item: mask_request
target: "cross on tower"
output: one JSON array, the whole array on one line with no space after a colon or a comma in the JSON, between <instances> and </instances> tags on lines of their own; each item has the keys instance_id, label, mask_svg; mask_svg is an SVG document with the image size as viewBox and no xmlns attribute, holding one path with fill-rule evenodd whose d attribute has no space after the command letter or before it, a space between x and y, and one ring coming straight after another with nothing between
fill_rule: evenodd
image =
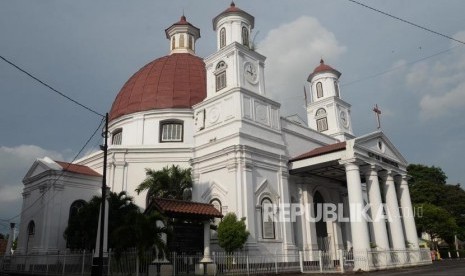
<instances>
[{"instance_id":1,"label":"cross on tower","mask_svg":"<svg viewBox=\"0 0 465 276\"><path fill-rule=\"evenodd\" d=\"M380 129L381 127L380 119L381 111L378 107L378 105L376 104L373 109L373 110L375 113L377 118L377 122L378 124L377 128Z\"/></svg>"}]
</instances>

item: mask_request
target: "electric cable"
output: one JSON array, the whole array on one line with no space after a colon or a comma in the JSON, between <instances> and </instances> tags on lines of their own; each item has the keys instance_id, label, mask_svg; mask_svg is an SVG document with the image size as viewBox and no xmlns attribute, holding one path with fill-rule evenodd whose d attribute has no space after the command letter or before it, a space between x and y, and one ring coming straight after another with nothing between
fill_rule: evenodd
<instances>
[{"instance_id":1,"label":"electric cable","mask_svg":"<svg viewBox=\"0 0 465 276\"><path fill-rule=\"evenodd\" d=\"M54 88L38 78L33 75L20 67L7 59L4 57L0 55L0 58L6 62L31 78L35 80L46 87L63 97L72 102L93 113L99 116L104 117L106 117L104 115L77 101L68 96Z\"/></svg>"},{"instance_id":2,"label":"electric cable","mask_svg":"<svg viewBox=\"0 0 465 276\"><path fill-rule=\"evenodd\" d=\"M100 122L98 126L79 151L74 157L72 161L68 163L66 167L61 170L60 172L53 182L42 194L42 195L37 198L33 203L23 210L18 214L8 219L0 219L3 221L11 221L16 218L17 218L23 214L28 210L34 206L38 201L42 199L45 195L55 184L67 171L68 169L79 156L87 146L101 127L105 119L104 117ZM52 199L55 197L53 195L47 202L47 203Z\"/></svg>"},{"instance_id":3,"label":"electric cable","mask_svg":"<svg viewBox=\"0 0 465 276\"><path fill-rule=\"evenodd\" d=\"M387 16L400 21L408 24L426 31L446 38L462 44L465 45L465 42L454 38L450 36L441 33L428 28L422 26L412 22L398 17L388 13L372 7L360 2L353 0L347 0L349 1L369 9Z\"/></svg>"}]
</instances>

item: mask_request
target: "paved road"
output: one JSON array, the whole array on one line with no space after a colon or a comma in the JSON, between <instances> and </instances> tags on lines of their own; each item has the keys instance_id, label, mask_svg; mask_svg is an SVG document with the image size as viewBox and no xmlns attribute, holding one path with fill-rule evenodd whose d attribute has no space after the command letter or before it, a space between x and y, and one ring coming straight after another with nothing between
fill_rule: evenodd
<instances>
[{"instance_id":1,"label":"paved road","mask_svg":"<svg viewBox=\"0 0 465 276\"><path fill-rule=\"evenodd\" d=\"M354 274L363 276L367 275L378 276L400 276L413 275L446 276L465 276L465 259L461 259L459 260L446 260L433 262L433 264L424 266L396 269L380 271L370 272L359 272L361 273L354 272L348 273L345 275L352 275ZM333 276L338 275L333 273L331 274L316 274L319 275L324 275Z\"/></svg>"}]
</instances>

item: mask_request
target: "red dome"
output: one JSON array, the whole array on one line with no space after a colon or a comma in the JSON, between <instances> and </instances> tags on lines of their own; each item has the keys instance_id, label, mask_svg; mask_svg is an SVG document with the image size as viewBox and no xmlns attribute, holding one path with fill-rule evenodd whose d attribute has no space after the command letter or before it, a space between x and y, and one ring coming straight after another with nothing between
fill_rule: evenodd
<instances>
[{"instance_id":1,"label":"red dome","mask_svg":"<svg viewBox=\"0 0 465 276\"><path fill-rule=\"evenodd\" d=\"M132 76L124 85L114 101L108 118L112 120L124 115L146 110L172 108L190 108L194 105L202 101L206 96L206 75L205 64L201 58L187 53L176 53L155 60L147 64Z\"/></svg>"},{"instance_id":2,"label":"red dome","mask_svg":"<svg viewBox=\"0 0 465 276\"><path fill-rule=\"evenodd\" d=\"M341 75L341 73L335 69L330 66L325 64L323 59L320 60L320 65L315 68L313 72L309 75L308 80L310 83L312 79L316 74L326 72L331 72L338 76L337 77L338 79Z\"/></svg>"}]
</instances>

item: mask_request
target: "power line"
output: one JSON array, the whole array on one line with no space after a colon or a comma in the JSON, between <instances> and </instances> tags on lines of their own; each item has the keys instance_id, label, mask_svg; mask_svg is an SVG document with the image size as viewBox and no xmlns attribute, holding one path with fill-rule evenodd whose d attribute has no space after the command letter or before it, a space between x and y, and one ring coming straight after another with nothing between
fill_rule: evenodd
<instances>
[{"instance_id":1,"label":"power line","mask_svg":"<svg viewBox=\"0 0 465 276\"><path fill-rule=\"evenodd\" d=\"M79 151L74 157L60 173L55 179L53 183L43 192L41 196L36 199L33 203L23 210L18 214L8 219L0 219L0 220L5 221L10 221L20 216L26 211L33 207L38 201L42 199L45 195L55 184L64 174L72 164L79 156L87 146L101 127L105 119L104 117L100 122L98 126ZM49 201L54 198L56 194L48 200Z\"/></svg>"},{"instance_id":2,"label":"power line","mask_svg":"<svg viewBox=\"0 0 465 276\"><path fill-rule=\"evenodd\" d=\"M462 44L465 45L465 42L454 38L450 36L441 33L433 30L414 23L409 21L380 10L369 6L360 2L353 0L347 0L349 1L359 5L377 12L387 16L395 19L413 26L424 30L432 33L446 38Z\"/></svg>"},{"instance_id":3,"label":"power line","mask_svg":"<svg viewBox=\"0 0 465 276\"><path fill-rule=\"evenodd\" d=\"M352 81L344 83L341 83L341 86L347 86L363 81L383 75L397 70L408 65L410 65L423 61L450 51L455 48L459 46L458 45L442 51L441 51L429 56L419 59L403 64L381 72L371 75Z\"/></svg>"},{"instance_id":4,"label":"power line","mask_svg":"<svg viewBox=\"0 0 465 276\"><path fill-rule=\"evenodd\" d=\"M14 67L18 70L27 75L38 82L56 93L70 101L97 115L102 117L106 117L104 115L96 111L85 105L80 103L54 88L43 81L42 81L30 73L20 67L7 59L4 57L0 55L0 58L3 60L7 63Z\"/></svg>"}]
</instances>

